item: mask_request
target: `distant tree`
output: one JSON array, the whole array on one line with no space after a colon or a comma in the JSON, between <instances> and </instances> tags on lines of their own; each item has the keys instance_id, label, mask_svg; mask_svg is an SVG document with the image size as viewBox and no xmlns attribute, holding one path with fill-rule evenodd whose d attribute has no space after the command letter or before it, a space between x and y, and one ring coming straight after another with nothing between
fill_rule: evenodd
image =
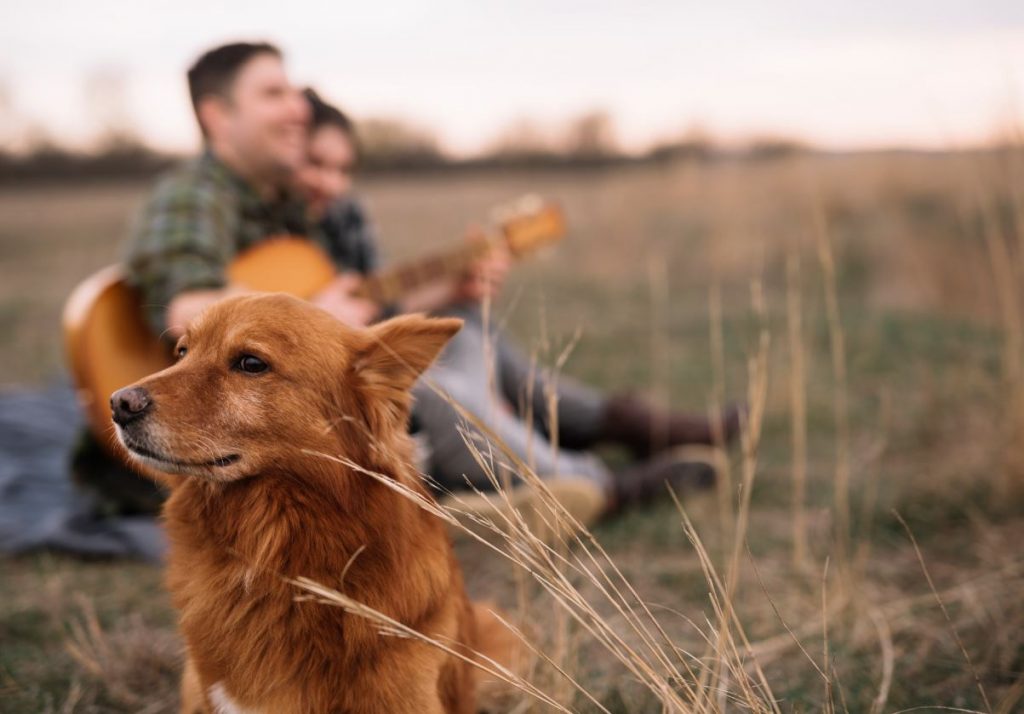
<instances>
[{"instance_id":1,"label":"distant tree","mask_svg":"<svg viewBox=\"0 0 1024 714\"><path fill-rule=\"evenodd\" d=\"M149 177L170 166L175 158L152 149L132 133L108 133L89 152L74 150L55 142L44 128L31 125L26 132L26 150L16 153L0 153L0 181L22 181L26 180L61 181L101 178Z\"/></svg>"},{"instance_id":2,"label":"distant tree","mask_svg":"<svg viewBox=\"0 0 1024 714\"><path fill-rule=\"evenodd\" d=\"M386 118L374 118L359 122L358 127L359 140L364 163L370 167L410 167L435 165L443 162L445 157L437 138L431 131L399 120Z\"/></svg>"},{"instance_id":3,"label":"distant tree","mask_svg":"<svg viewBox=\"0 0 1024 714\"><path fill-rule=\"evenodd\" d=\"M602 159L612 157L620 153L613 121L607 111L599 110L587 113L571 121L565 133L564 142L564 150L567 157L575 159Z\"/></svg>"},{"instance_id":4,"label":"distant tree","mask_svg":"<svg viewBox=\"0 0 1024 714\"><path fill-rule=\"evenodd\" d=\"M751 140L744 146L740 153L747 158L764 161L782 159L809 152L811 148L807 143L795 138L783 136L765 135Z\"/></svg>"},{"instance_id":5,"label":"distant tree","mask_svg":"<svg viewBox=\"0 0 1024 714\"><path fill-rule=\"evenodd\" d=\"M102 175L145 175L158 172L170 164L173 159L154 149L143 141L133 130L120 131L110 131L100 138L95 150L90 157L91 168L96 173Z\"/></svg>"},{"instance_id":6,"label":"distant tree","mask_svg":"<svg viewBox=\"0 0 1024 714\"><path fill-rule=\"evenodd\" d=\"M23 132L24 153L26 157L40 157L69 155L73 153L57 141L45 126L37 122L30 122Z\"/></svg>"},{"instance_id":7,"label":"distant tree","mask_svg":"<svg viewBox=\"0 0 1024 714\"><path fill-rule=\"evenodd\" d=\"M685 160L706 161L715 157L720 151L712 134L699 124L694 124L682 134L679 138L655 144L648 152L648 157L655 160Z\"/></svg>"},{"instance_id":8,"label":"distant tree","mask_svg":"<svg viewBox=\"0 0 1024 714\"><path fill-rule=\"evenodd\" d=\"M509 125L501 132L484 153L486 157L502 162L512 161L517 162L550 159L555 153L552 140L548 133L534 120L523 118L515 121Z\"/></svg>"},{"instance_id":9,"label":"distant tree","mask_svg":"<svg viewBox=\"0 0 1024 714\"><path fill-rule=\"evenodd\" d=\"M99 137L92 153L98 156L136 156L151 155L157 153L133 130L118 131L110 130Z\"/></svg>"}]
</instances>

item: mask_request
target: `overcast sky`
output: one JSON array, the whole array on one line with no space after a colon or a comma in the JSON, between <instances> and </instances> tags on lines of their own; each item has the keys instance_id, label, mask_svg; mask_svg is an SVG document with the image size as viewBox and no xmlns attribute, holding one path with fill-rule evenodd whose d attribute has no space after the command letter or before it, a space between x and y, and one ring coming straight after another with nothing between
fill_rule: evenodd
<instances>
[{"instance_id":1,"label":"overcast sky","mask_svg":"<svg viewBox=\"0 0 1024 714\"><path fill-rule=\"evenodd\" d=\"M883 145L943 146L982 138L1014 111L1024 111L1024 1L868 0L846 3L799 0L768 2L669 2L661 0L445 0L353 3L304 0L228 3L205 0L90 0L77 2L0 0L0 144L17 143L29 126L40 126L60 141L84 143L110 120L130 119L147 139L162 147L186 151L197 144L183 73L198 53L212 45L234 39L269 39L284 48L294 81L312 84L359 117L388 115L412 119L434 130L450 149L464 154L482 148L510 122L527 117L554 123L590 109L607 109L615 118L624 145L635 149L698 124L729 140L764 133L796 135L836 149Z\"/></svg>"}]
</instances>

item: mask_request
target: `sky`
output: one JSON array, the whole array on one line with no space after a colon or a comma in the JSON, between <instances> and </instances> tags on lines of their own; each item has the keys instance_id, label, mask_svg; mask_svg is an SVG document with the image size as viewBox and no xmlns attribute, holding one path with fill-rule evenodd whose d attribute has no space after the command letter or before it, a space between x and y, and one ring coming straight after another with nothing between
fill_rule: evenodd
<instances>
[{"instance_id":1,"label":"sky","mask_svg":"<svg viewBox=\"0 0 1024 714\"><path fill-rule=\"evenodd\" d=\"M940 148L983 140L1001 124L1024 114L1024 0L862 0L855 2L808 0L689 2L682 0L448 0L351 3L302 0L233 3L208 0L0 1L0 146L17 147L41 132L61 142L84 147L108 125L129 123L148 141L164 149L187 152L199 144L183 78L186 68L205 48L237 39L267 39L285 49L290 74L297 83L310 84L357 117L399 117L432 130L452 153L466 155L485 149L505 127L525 119L556 126L587 111L606 110L612 115L623 147L635 151L699 127L728 142L766 135L796 136L820 146L839 149L900 146Z\"/></svg>"}]
</instances>

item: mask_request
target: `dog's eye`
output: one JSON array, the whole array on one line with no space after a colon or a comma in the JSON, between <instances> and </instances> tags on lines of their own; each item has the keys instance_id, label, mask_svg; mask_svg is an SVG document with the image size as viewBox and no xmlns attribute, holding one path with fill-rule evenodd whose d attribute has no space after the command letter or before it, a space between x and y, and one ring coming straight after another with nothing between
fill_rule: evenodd
<instances>
[{"instance_id":1,"label":"dog's eye","mask_svg":"<svg viewBox=\"0 0 1024 714\"><path fill-rule=\"evenodd\" d=\"M179 346L176 351L176 356L178 360L182 359L186 355L187 351L187 347L183 346Z\"/></svg>"},{"instance_id":2,"label":"dog's eye","mask_svg":"<svg viewBox=\"0 0 1024 714\"><path fill-rule=\"evenodd\" d=\"M268 365L263 360L251 355L244 355L237 361L237 368L244 372L254 374L263 372L268 369Z\"/></svg>"}]
</instances>

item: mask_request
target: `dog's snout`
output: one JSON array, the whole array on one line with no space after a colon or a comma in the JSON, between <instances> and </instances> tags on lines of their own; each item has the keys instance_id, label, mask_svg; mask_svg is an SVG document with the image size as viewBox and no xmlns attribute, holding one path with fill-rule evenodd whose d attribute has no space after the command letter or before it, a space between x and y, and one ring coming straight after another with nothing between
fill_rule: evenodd
<instances>
[{"instance_id":1,"label":"dog's snout","mask_svg":"<svg viewBox=\"0 0 1024 714\"><path fill-rule=\"evenodd\" d=\"M113 394L110 401L113 421L122 427L142 416L151 408L152 400L147 390L141 387L122 388Z\"/></svg>"}]
</instances>

